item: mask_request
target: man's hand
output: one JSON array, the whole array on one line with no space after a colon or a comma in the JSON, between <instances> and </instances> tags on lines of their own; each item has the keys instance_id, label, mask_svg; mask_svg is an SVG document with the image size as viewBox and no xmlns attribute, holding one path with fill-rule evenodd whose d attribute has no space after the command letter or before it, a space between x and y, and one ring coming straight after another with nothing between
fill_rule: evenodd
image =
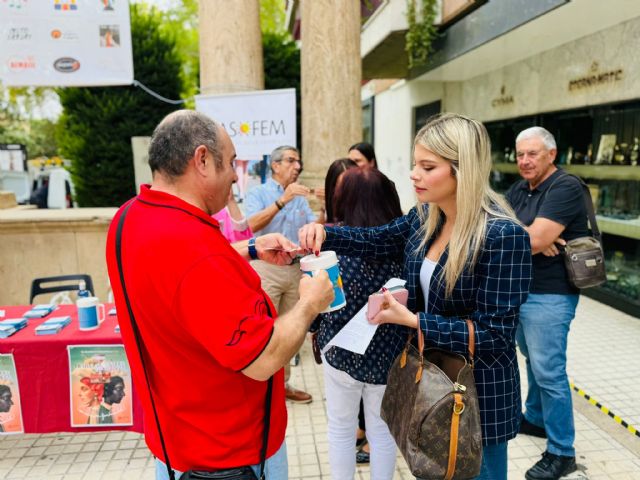
<instances>
[{"instance_id":1,"label":"man's hand","mask_svg":"<svg viewBox=\"0 0 640 480\"><path fill-rule=\"evenodd\" d=\"M323 311L333 302L335 295L333 285L329 278L328 274L325 270L321 270L312 277L307 275L303 275L300 281L299 286L300 303L306 304L316 315Z\"/></svg>"},{"instance_id":2,"label":"man's hand","mask_svg":"<svg viewBox=\"0 0 640 480\"><path fill-rule=\"evenodd\" d=\"M281 234L277 233L271 233L256 238L256 244L255 244L259 259L277 265L287 265L291 264L296 255L301 252L300 248Z\"/></svg>"},{"instance_id":3,"label":"man's hand","mask_svg":"<svg viewBox=\"0 0 640 480\"><path fill-rule=\"evenodd\" d=\"M300 245L301 250L315 253L317 256L321 250L321 247L326 237L326 233L322 224L316 223L311 223L300 228L298 232Z\"/></svg>"},{"instance_id":4,"label":"man's hand","mask_svg":"<svg viewBox=\"0 0 640 480\"><path fill-rule=\"evenodd\" d=\"M396 300L388 290L384 292L385 301L383 302L381 310L370 320L370 323L378 325L388 323L403 325L412 328L417 328L418 324L417 316L406 307Z\"/></svg>"},{"instance_id":5,"label":"man's hand","mask_svg":"<svg viewBox=\"0 0 640 480\"><path fill-rule=\"evenodd\" d=\"M280 199L281 202L285 204L289 203L296 196L302 196L306 197L310 192L309 188L296 182L295 182L288 185L283 195Z\"/></svg>"},{"instance_id":6,"label":"man's hand","mask_svg":"<svg viewBox=\"0 0 640 480\"><path fill-rule=\"evenodd\" d=\"M325 188L323 187L318 187L314 189L314 194L323 205L325 204Z\"/></svg>"},{"instance_id":7,"label":"man's hand","mask_svg":"<svg viewBox=\"0 0 640 480\"><path fill-rule=\"evenodd\" d=\"M566 241L559 237L554 240L554 243L541 252L544 256L551 257L557 256L561 253L557 245L564 246L566 245Z\"/></svg>"}]
</instances>

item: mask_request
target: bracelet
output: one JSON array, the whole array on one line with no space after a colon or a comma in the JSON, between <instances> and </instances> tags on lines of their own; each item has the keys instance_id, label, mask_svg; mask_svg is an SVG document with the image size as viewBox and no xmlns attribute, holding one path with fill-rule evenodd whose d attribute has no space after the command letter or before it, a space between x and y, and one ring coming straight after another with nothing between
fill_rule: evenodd
<instances>
[{"instance_id":1,"label":"bracelet","mask_svg":"<svg viewBox=\"0 0 640 480\"><path fill-rule=\"evenodd\" d=\"M253 260L257 260L258 258L258 253L255 245L256 239L257 238L253 237L248 241L248 251L249 257Z\"/></svg>"},{"instance_id":2,"label":"bracelet","mask_svg":"<svg viewBox=\"0 0 640 480\"><path fill-rule=\"evenodd\" d=\"M285 206L283 202L282 202L278 199L274 202L278 209L278 210L282 210L284 207Z\"/></svg>"}]
</instances>

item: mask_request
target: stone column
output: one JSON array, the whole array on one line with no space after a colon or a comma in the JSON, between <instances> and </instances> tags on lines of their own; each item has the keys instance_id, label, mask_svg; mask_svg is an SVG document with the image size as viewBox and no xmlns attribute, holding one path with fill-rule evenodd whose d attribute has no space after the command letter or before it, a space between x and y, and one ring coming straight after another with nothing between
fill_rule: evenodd
<instances>
[{"instance_id":1,"label":"stone column","mask_svg":"<svg viewBox=\"0 0 640 480\"><path fill-rule=\"evenodd\" d=\"M200 68L200 85L202 94L215 94L264 89L264 75L259 11L260 12L259 0L199 0Z\"/></svg>"},{"instance_id":2,"label":"stone column","mask_svg":"<svg viewBox=\"0 0 640 480\"><path fill-rule=\"evenodd\" d=\"M335 159L346 156L348 147L362 140L362 119L360 93L361 81L361 62L360 47L361 17L359 0L301 0L301 22L302 144L302 155L304 163L303 179L306 184L316 186L323 183L327 168Z\"/></svg>"}]
</instances>

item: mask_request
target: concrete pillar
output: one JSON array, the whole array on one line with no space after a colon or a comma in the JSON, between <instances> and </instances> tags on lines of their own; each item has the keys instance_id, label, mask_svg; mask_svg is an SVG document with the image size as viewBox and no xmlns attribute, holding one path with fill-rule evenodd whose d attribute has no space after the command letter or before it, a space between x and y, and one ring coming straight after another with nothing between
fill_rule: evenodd
<instances>
[{"instance_id":1,"label":"concrete pillar","mask_svg":"<svg viewBox=\"0 0 640 480\"><path fill-rule=\"evenodd\" d=\"M260 8L258 0L199 0L200 68L200 85L202 94L215 94L264 89L264 76L260 20L259 16Z\"/></svg>"},{"instance_id":2,"label":"concrete pillar","mask_svg":"<svg viewBox=\"0 0 640 480\"><path fill-rule=\"evenodd\" d=\"M360 0L301 0L301 21L302 145L302 153L304 164L303 179L306 184L313 186L322 184L328 167L334 159L347 156L349 146L362 140L362 125L360 92L361 78L360 33L361 29Z\"/></svg>"}]
</instances>

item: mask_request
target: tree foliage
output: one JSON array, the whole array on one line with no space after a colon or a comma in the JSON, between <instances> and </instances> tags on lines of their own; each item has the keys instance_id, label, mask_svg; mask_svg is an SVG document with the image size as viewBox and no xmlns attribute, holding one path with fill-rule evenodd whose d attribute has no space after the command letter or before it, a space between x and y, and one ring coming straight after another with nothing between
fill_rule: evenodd
<instances>
[{"instance_id":1,"label":"tree foliage","mask_svg":"<svg viewBox=\"0 0 640 480\"><path fill-rule=\"evenodd\" d=\"M176 42L176 51L181 63L181 76L183 84L182 97L187 100L185 104L185 108L193 108L195 104L193 98L199 91L199 13L199 0L175 0L166 11L162 11L162 29L175 38Z\"/></svg>"},{"instance_id":2,"label":"tree foliage","mask_svg":"<svg viewBox=\"0 0 640 480\"><path fill-rule=\"evenodd\" d=\"M265 81L265 89L296 88L297 143L300 145L301 133L301 115L300 86L301 82L300 71L300 50L288 33L271 33L267 32L262 35Z\"/></svg>"},{"instance_id":3,"label":"tree foliage","mask_svg":"<svg viewBox=\"0 0 640 480\"><path fill-rule=\"evenodd\" d=\"M14 143L26 145L29 157L44 156L52 156L56 154L57 148L54 136L55 122L46 118L35 118L34 112L41 112L43 105L52 97L52 90L44 88L24 87L12 87L3 89L0 85L0 143Z\"/></svg>"},{"instance_id":4,"label":"tree foliage","mask_svg":"<svg viewBox=\"0 0 640 480\"><path fill-rule=\"evenodd\" d=\"M261 32L266 33L285 34L286 32L285 22L286 12L285 13L286 4L285 0L260 0L260 20Z\"/></svg>"},{"instance_id":5,"label":"tree foliage","mask_svg":"<svg viewBox=\"0 0 640 480\"><path fill-rule=\"evenodd\" d=\"M158 100L135 86L124 87L70 88L57 90L64 110L58 124L57 137L61 153L72 161L71 172L76 189L78 205L86 207L119 205L135 194L131 141L131 136L149 136L159 120L178 107ZM137 80L164 97L172 99L179 98L183 87L180 59L176 52L176 39L172 33L162 28L162 16L158 11L143 4L131 4L132 43L135 75Z\"/></svg>"}]
</instances>

